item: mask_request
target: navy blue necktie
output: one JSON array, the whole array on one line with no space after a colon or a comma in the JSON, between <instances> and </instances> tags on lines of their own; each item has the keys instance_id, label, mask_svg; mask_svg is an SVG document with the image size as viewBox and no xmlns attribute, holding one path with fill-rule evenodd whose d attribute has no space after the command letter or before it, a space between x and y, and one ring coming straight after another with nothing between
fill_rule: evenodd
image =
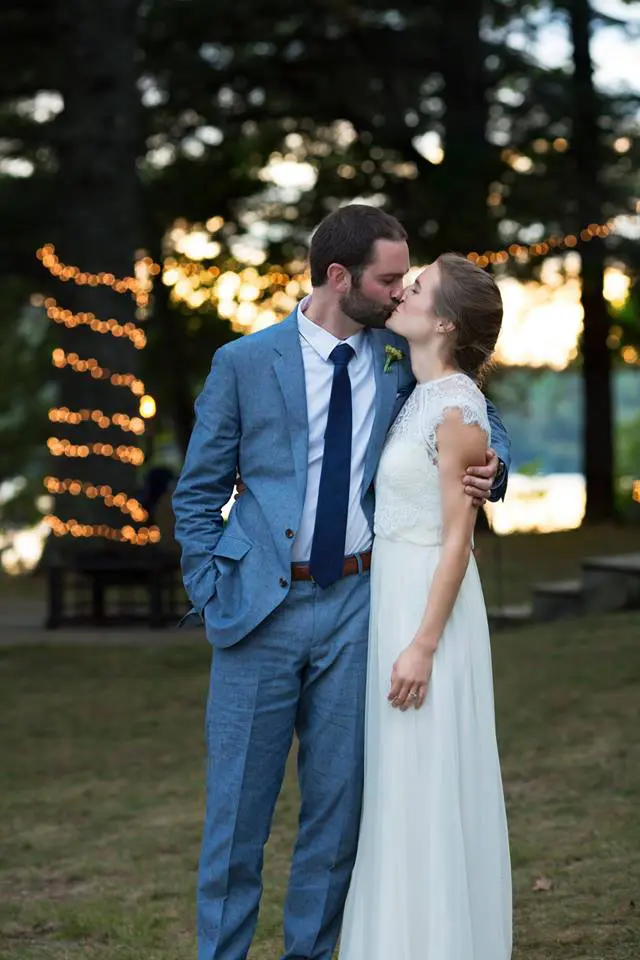
<instances>
[{"instance_id":1,"label":"navy blue necktie","mask_svg":"<svg viewBox=\"0 0 640 960\"><path fill-rule=\"evenodd\" d=\"M324 443L324 450L310 563L310 572L316 582L323 588L327 588L341 577L343 568L350 487L352 431L352 410L351 385L347 366L355 354L352 347L347 344L340 344L333 349L330 358L334 364L333 380Z\"/></svg>"}]
</instances>

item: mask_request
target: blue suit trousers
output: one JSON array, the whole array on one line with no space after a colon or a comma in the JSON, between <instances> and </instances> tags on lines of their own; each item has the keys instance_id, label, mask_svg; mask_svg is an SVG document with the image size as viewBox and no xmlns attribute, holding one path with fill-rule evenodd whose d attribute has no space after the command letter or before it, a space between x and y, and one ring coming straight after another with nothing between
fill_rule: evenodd
<instances>
[{"instance_id":1,"label":"blue suit trousers","mask_svg":"<svg viewBox=\"0 0 640 960\"><path fill-rule=\"evenodd\" d=\"M206 721L208 756L206 817L198 884L198 960L245 960L255 931L262 888L263 855L294 734L298 737L298 773L301 798L300 820L284 913L284 960L330 960L338 938L343 909L356 852L361 808L370 575L365 573L342 579L325 591L312 582L294 582L286 600L245 639L230 647L214 649Z\"/></svg>"}]
</instances>

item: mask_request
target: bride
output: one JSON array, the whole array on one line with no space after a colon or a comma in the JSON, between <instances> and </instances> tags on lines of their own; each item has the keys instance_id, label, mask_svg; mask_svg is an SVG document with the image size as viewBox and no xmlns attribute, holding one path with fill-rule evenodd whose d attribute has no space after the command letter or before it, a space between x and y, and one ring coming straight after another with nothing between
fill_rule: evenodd
<instances>
[{"instance_id":1,"label":"bride","mask_svg":"<svg viewBox=\"0 0 640 960\"><path fill-rule=\"evenodd\" d=\"M502 300L492 277L462 257L447 253L422 271L386 325L408 341L417 386L389 434L377 474L367 699L364 803L357 858L344 916L340 960L507 960L511 955L511 880L506 817L495 729L491 658L486 612L472 547L476 510L460 483L469 463L484 463L489 434L485 400L476 384L495 346L502 320Z\"/></svg>"}]
</instances>

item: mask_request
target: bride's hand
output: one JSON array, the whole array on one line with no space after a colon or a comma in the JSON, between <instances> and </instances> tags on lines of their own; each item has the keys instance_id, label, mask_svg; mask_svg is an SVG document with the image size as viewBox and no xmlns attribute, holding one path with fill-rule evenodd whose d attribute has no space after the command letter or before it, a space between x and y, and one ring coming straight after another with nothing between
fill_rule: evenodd
<instances>
[{"instance_id":1,"label":"bride's hand","mask_svg":"<svg viewBox=\"0 0 640 960\"><path fill-rule=\"evenodd\" d=\"M418 710L424 702L433 664L433 652L413 643L400 654L393 667L391 679L391 687L388 699L393 706L405 711L413 705Z\"/></svg>"}]
</instances>

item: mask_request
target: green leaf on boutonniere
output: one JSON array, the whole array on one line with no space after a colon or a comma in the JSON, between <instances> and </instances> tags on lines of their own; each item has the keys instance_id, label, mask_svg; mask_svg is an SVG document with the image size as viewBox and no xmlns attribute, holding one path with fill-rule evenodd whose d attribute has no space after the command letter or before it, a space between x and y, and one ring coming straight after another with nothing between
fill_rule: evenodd
<instances>
[{"instance_id":1,"label":"green leaf on boutonniere","mask_svg":"<svg viewBox=\"0 0 640 960\"><path fill-rule=\"evenodd\" d=\"M386 375L390 371L393 363L404 360L404 352L390 344L386 344L384 349L386 357L383 371Z\"/></svg>"}]
</instances>

